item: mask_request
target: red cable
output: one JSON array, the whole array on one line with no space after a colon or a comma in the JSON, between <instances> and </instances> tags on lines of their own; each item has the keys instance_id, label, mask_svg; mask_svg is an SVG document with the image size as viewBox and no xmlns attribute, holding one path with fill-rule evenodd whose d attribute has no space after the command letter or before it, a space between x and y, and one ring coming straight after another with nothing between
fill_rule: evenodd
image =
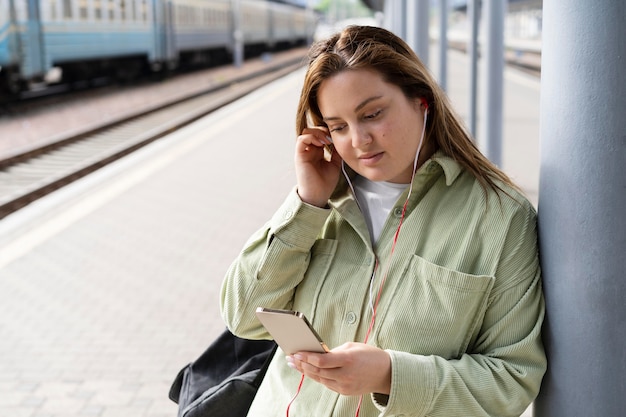
<instances>
[{"instance_id":1,"label":"red cable","mask_svg":"<svg viewBox=\"0 0 626 417\"><path fill-rule=\"evenodd\" d=\"M306 375L302 374L301 377L297 390L295 394L289 403L286 410L286 417L289 417L289 411L292 404L295 400L299 394L301 390L305 376Z\"/></svg>"},{"instance_id":2,"label":"red cable","mask_svg":"<svg viewBox=\"0 0 626 417\"><path fill-rule=\"evenodd\" d=\"M389 257L389 262L386 267L386 269L381 282L373 308L371 321L363 343L367 343L375 322L376 315L378 304L382 295L382 291L387 277L393 254L394 253L399 234L405 215L409 199L408 197L403 206L402 212L398 227L395 233ZM287 406L286 417L289 417L289 411L292 404L299 394L305 378L305 374L302 374L296 393ZM359 417L361 407L363 399L363 395L361 393L355 414L355 417ZM375 275L379 264L377 258L372 275Z\"/></svg>"},{"instance_id":3,"label":"red cable","mask_svg":"<svg viewBox=\"0 0 626 417\"><path fill-rule=\"evenodd\" d=\"M364 342L366 344L368 340L374 325L377 311L378 304L380 300L382 293L383 287L388 275L388 271L390 266L392 257L395 250L396 245L401 227L402 226L406 211L408 202L408 197L403 206L402 212L399 224L394 236L392 246L389 257L389 263L388 263L379 288L376 300L373 307L372 317L370 323L368 330L365 337ZM363 398L363 396L361 393L355 415L355 417L359 417L361 407ZM378 260L376 260L373 275L377 269L378 265Z\"/></svg>"}]
</instances>

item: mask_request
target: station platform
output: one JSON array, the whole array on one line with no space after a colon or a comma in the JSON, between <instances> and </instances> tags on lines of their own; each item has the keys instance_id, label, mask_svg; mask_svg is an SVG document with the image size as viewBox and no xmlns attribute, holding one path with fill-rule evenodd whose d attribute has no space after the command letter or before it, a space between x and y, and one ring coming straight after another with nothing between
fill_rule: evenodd
<instances>
[{"instance_id":1,"label":"station platform","mask_svg":"<svg viewBox=\"0 0 626 417\"><path fill-rule=\"evenodd\" d=\"M300 69L64 189L58 191L0 221L0 416L172 417L178 408L167 396L171 382L180 368L196 358L224 327L219 314L219 289L224 273L249 236L271 216L295 183L293 156L295 137L295 113L304 71ZM539 80L508 69L505 75L505 119L503 167L536 204L539 173ZM462 116L467 114L468 93L465 56L451 50L449 57L448 94Z\"/></svg>"}]
</instances>

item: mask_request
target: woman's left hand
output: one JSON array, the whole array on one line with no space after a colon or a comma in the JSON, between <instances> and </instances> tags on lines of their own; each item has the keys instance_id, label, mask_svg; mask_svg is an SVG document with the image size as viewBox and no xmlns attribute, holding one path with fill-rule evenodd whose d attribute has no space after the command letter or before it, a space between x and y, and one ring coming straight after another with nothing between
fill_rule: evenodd
<instances>
[{"instance_id":1,"label":"woman's left hand","mask_svg":"<svg viewBox=\"0 0 626 417\"><path fill-rule=\"evenodd\" d=\"M328 388L343 395L357 395L373 393L389 394L391 386L391 359L387 352L381 349L361 343L354 343L350 342L340 346L327 353L300 352L287 357L288 365L302 373L306 376L324 385Z\"/></svg>"}]
</instances>

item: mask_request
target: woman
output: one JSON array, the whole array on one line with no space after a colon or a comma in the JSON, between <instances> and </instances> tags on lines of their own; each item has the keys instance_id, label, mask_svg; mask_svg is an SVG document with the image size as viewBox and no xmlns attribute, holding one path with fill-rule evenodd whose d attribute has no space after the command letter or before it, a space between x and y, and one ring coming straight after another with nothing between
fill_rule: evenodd
<instances>
[{"instance_id":1,"label":"woman","mask_svg":"<svg viewBox=\"0 0 626 417\"><path fill-rule=\"evenodd\" d=\"M295 161L297 186L270 221L251 238L229 270L222 287L222 312L227 325L237 336L260 339L271 337L254 316L256 307L297 310L305 314L332 352L324 354L302 352L286 357L279 349L250 409L248 416L343 416L520 416L536 396L547 364L540 338L544 309L537 249L535 211L510 180L478 151L445 96L418 58L402 40L382 28L355 26L313 46L298 109ZM326 149L332 143L335 149L330 159Z\"/></svg>"}]
</instances>

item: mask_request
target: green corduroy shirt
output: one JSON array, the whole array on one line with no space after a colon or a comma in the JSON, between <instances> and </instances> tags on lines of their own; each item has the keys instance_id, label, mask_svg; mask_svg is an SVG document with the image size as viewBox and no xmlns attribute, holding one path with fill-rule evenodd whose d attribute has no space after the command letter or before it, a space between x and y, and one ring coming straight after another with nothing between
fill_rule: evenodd
<instances>
[{"instance_id":1,"label":"green corduroy shirt","mask_svg":"<svg viewBox=\"0 0 626 417\"><path fill-rule=\"evenodd\" d=\"M254 316L257 306L303 311L330 349L346 342L364 340L371 316L369 305L370 280L377 257L380 261L373 287L376 293L384 271L388 271L377 312L376 323L368 342L389 352L392 364L391 395L365 395L359 416L520 416L537 395L547 363L540 337L544 311L536 232L536 212L530 203L514 189L501 185L507 194L483 189L475 178L452 159L438 152L419 169L413 181L413 190L393 256L389 255L408 190L399 198L384 227L376 246L371 243L365 220L345 180L341 181L325 209L304 204L293 190L271 220L248 240L238 258L233 262L222 285L221 308L226 325L240 337L256 339L271 338ZM278 350L248 414L253 417L282 417L299 384L300 374L287 366L283 352ZM359 397L342 396L307 378L290 410L290 417L354 417Z\"/></svg>"}]
</instances>

